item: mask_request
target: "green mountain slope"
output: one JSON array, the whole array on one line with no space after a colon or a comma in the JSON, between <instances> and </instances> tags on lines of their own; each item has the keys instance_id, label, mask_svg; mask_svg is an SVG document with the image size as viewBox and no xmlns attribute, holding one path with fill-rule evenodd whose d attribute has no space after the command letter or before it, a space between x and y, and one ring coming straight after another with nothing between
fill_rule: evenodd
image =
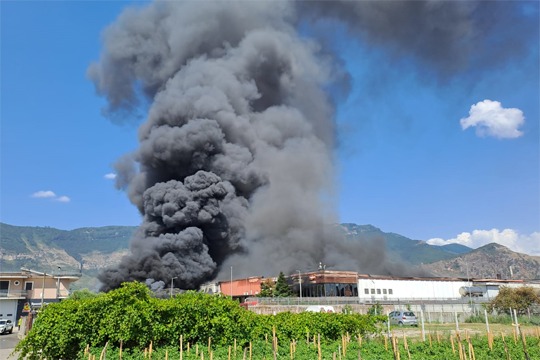
<instances>
[{"instance_id":1,"label":"green mountain slope","mask_svg":"<svg viewBox=\"0 0 540 360\"><path fill-rule=\"evenodd\" d=\"M371 225L361 225L346 223L341 225L342 230L346 233L346 237L352 241L379 241L381 245L385 247L387 255L390 259L412 265L417 265L435 262L440 260L449 259L472 250L465 246L460 245L456 247L452 246L436 246L427 244L425 241L413 240L401 235L393 233L387 233Z\"/></svg>"},{"instance_id":2,"label":"green mountain slope","mask_svg":"<svg viewBox=\"0 0 540 360\"><path fill-rule=\"evenodd\" d=\"M80 281L76 282L74 288L80 288L85 287L94 289L98 287L96 277L99 270L105 267L119 262L120 258L127 252L130 239L137 227L117 226L112 226L93 228L82 228L69 231L56 229L48 227L38 227L16 226L0 223L0 271L19 271L21 267L48 272L61 272L70 273L82 271L82 277Z\"/></svg>"},{"instance_id":3,"label":"green mountain slope","mask_svg":"<svg viewBox=\"0 0 540 360\"><path fill-rule=\"evenodd\" d=\"M122 256L127 253L129 246L129 241L138 227L122 226L90 227L77 229L69 231L45 227L34 227L16 226L0 223L0 271L17 271L22 267L43 271L55 271L59 267L64 271L80 271L82 265L83 278L75 284L77 288L84 287L92 288L97 286L96 276L100 269L119 263ZM379 254L383 251L386 261L412 268L422 264L451 259L472 249L462 246L431 246L423 241L413 240L395 233L386 233L371 225L342 224L336 226L339 236L343 236L347 241L364 242L367 251L375 246Z\"/></svg>"},{"instance_id":4,"label":"green mountain slope","mask_svg":"<svg viewBox=\"0 0 540 360\"><path fill-rule=\"evenodd\" d=\"M430 271L436 275L484 278L493 278L500 277L504 279L540 279L540 256L532 256L525 254L515 252L502 245L494 243L491 243L454 258L440 261L425 265L426 270Z\"/></svg>"}]
</instances>

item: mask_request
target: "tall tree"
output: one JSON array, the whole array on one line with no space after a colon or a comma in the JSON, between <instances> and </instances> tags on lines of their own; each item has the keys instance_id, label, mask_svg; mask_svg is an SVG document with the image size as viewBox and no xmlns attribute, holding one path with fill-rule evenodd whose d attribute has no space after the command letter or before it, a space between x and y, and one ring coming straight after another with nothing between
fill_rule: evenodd
<instances>
[{"instance_id":1,"label":"tall tree","mask_svg":"<svg viewBox=\"0 0 540 360\"><path fill-rule=\"evenodd\" d=\"M292 292L283 273L284 272L280 272L275 286L275 296L280 297L290 297L292 294Z\"/></svg>"}]
</instances>

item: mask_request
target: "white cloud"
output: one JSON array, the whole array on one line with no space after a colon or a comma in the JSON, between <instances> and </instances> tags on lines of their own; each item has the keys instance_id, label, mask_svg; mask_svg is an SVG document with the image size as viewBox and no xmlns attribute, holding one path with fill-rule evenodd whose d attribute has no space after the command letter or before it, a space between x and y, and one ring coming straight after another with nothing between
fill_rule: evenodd
<instances>
[{"instance_id":1,"label":"white cloud","mask_svg":"<svg viewBox=\"0 0 540 360\"><path fill-rule=\"evenodd\" d=\"M490 136L498 138L516 138L522 136L524 132L517 130L524 122L523 112L519 109L515 108L503 108L500 102L487 99L471 106L469 113L469 117L463 118L459 121L463 130L472 127L476 127L476 134L481 137Z\"/></svg>"},{"instance_id":2,"label":"white cloud","mask_svg":"<svg viewBox=\"0 0 540 360\"><path fill-rule=\"evenodd\" d=\"M67 196L63 195L61 196L57 196L53 191L49 190L45 191L38 191L32 194L31 197L36 198L47 198L56 201L66 203L71 201L71 199Z\"/></svg>"},{"instance_id":3,"label":"white cloud","mask_svg":"<svg viewBox=\"0 0 540 360\"><path fill-rule=\"evenodd\" d=\"M113 180L115 179L117 175L114 173L107 173L109 174L105 174L104 177L106 179Z\"/></svg>"},{"instance_id":4,"label":"white cloud","mask_svg":"<svg viewBox=\"0 0 540 360\"><path fill-rule=\"evenodd\" d=\"M434 238L427 241L428 244L433 245L461 244L473 248L477 248L493 242L503 245L514 251L534 255L540 256L540 232L534 232L528 235L526 234L521 234L512 229L505 229L501 231L497 229L493 229L489 230L474 230L472 233L464 232L451 239Z\"/></svg>"},{"instance_id":5,"label":"white cloud","mask_svg":"<svg viewBox=\"0 0 540 360\"><path fill-rule=\"evenodd\" d=\"M38 198L55 198L56 196L56 194L52 191L48 190L46 191L38 191L32 194L31 197Z\"/></svg>"}]
</instances>

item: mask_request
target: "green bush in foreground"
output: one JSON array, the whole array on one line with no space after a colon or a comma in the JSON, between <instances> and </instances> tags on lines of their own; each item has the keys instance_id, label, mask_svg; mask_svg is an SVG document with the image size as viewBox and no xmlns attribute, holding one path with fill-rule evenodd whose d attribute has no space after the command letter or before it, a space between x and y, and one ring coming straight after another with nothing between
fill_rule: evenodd
<instances>
[{"instance_id":1,"label":"green bush in foreground","mask_svg":"<svg viewBox=\"0 0 540 360\"><path fill-rule=\"evenodd\" d=\"M340 338L342 334L348 333L353 336L377 332L377 323L384 321L385 317L351 314L305 313L296 314L282 313L275 315L257 315L240 307L237 302L225 297L208 295L195 292L188 292L170 299L156 299L144 284L134 282L123 284L121 288L93 297L71 298L64 301L46 306L36 320L30 333L16 347L20 359L25 358L31 360L40 358L57 359L79 359L87 345L93 348L101 348L107 343L117 346L121 341L125 350L137 352L151 344L156 348L177 347L181 335L185 343L207 343L210 338L213 345L222 346L236 342L241 347L252 341L264 340L275 331L279 341L287 342L293 339L305 338L310 334L320 334L325 341L334 341Z\"/></svg>"}]
</instances>

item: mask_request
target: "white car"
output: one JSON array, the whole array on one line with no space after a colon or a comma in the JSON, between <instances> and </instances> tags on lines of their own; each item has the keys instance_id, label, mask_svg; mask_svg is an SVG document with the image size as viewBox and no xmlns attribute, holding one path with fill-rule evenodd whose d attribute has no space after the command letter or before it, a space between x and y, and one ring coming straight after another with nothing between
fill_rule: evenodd
<instances>
[{"instance_id":1,"label":"white car","mask_svg":"<svg viewBox=\"0 0 540 360\"><path fill-rule=\"evenodd\" d=\"M406 325L417 326L418 326L418 323L417 318L413 312L409 311L394 311L388 314L388 316L391 324L396 324L400 326Z\"/></svg>"},{"instance_id":2,"label":"white car","mask_svg":"<svg viewBox=\"0 0 540 360\"><path fill-rule=\"evenodd\" d=\"M4 334L9 333L10 335L13 331L13 324L11 320L4 319L0 319L0 334Z\"/></svg>"},{"instance_id":3,"label":"white car","mask_svg":"<svg viewBox=\"0 0 540 360\"><path fill-rule=\"evenodd\" d=\"M307 312L318 312L331 313L335 313L334 307L332 306L313 305L312 306L308 306L305 310Z\"/></svg>"}]
</instances>

